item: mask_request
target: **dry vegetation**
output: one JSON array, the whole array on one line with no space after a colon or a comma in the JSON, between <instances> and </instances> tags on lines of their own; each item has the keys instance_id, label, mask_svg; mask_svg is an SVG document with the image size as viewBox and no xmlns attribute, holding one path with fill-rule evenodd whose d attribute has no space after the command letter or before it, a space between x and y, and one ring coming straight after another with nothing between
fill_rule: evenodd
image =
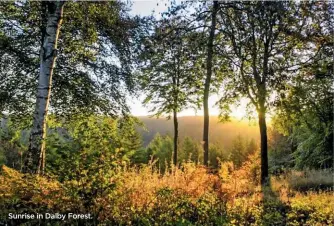
<instances>
[{"instance_id":1,"label":"dry vegetation","mask_svg":"<svg viewBox=\"0 0 334 226\"><path fill-rule=\"evenodd\" d=\"M271 186L263 189L258 185L259 171L259 160L255 154L239 169L235 169L233 163L229 162L222 163L218 173L209 173L206 168L189 163L185 163L181 168L172 168L165 174L158 173L153 164L141 167L121 168L114 176L109 178L102 174L99 182L109 186L101 187L97 190L89 190L89 186L83 180L59 182L52 178L27 176L7 167L3 166L0 178L1 210L1 219L5 219L9 212L23 213L28 212L32 213L53 212L65 213L70 212L92 213L94 217L91 224L98 222L115 225L330 225L334 224L333 209L334 198L332 192L333 181L331 172L321 171L290 172L283 176L271 178ZM59 224L80 225L84 222L79 221L58 221ZM15 220L15 224L23 223L28 222ZM9 225L14 223L8 220ZM320 187L315 185L327 185ZM55 223L54 219L51 223Z\"/></svg>"}]
</instances>

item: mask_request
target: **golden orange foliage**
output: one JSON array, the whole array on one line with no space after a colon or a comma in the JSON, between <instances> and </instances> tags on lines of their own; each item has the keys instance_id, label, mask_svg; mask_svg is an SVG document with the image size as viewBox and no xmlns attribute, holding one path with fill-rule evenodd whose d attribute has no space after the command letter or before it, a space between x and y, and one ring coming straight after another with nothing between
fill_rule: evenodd
<instances>
[{"instance_id":1,"label":"golden orange foliage","mask_svg":"<svg viewBox=\"0 0 334 226\"><path fill-rule=\"evenodd\" d=\"M222 163L218 173L210 173L207 168L190 163L184 163L181 168L173 167L162 175L152 164L139 167L132 167L116 172L110 181L105 182L113 188L100 193L92 193L88 190L82 193L82 181L89 181L89 179L65 181L61 183L55 179L46 177L26 175L3 165L0 176L0 208L4 211L2 217L7 213L3 210L25 212L39 212L43 211L56 212L91 212L96 220L109 224L139 225L144 224L151 225L153 221L162 224L175 224L182 221L184 225L213 225L217 224L240 225L248 224L253 225L279 225L283 223L287 225L328 225L334 223L333 210L334 198L331 191L310 191L306 192L296 190L288 183L298 172L287 174L283 177L271 177L271 186L263 189L259 185L259 155L253 154L240 168L236 168L230 161ZM86 200L87 194L91 199L91 203ZM304 185L306 179L302 178Z\"/></svg>"}]
</instances>

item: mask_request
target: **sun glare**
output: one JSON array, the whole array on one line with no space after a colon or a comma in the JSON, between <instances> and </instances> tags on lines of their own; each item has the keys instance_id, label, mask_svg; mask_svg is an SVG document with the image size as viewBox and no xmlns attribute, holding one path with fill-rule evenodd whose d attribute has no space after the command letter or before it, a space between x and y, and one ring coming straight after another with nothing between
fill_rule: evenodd
<instances>
[{"instance_id":1,"label":"sun glare","mask_svg":"<svg viewBox=\"0 0 334 226\"><path fill-rule=\"evenodd\" d=\"M233 111L231 113L231 117L236 118L234 119L240 120L245 119L243 118L247 117L247 114L245 109L241 108L237 109L239 110Z\"/></svg>"}]
</instances>

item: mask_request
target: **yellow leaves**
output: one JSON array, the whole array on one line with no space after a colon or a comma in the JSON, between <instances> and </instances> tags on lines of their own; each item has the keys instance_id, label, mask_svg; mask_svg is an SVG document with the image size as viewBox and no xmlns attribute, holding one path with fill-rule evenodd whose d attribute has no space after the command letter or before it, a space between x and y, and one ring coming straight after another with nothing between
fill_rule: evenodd
<instances>
[{"instance_id":1,"label":"yellow leaves","mask_svg":"<svg viewBox=\"0 0 334 226\"><path fill-rule=\"evenodd\" d=\"M330 225L334 223L334 218L333 214L334 208L333 209L334 197L330 193L322 192L308 192L307 194L303 193L298 193L293 197L292 197L290 201L291 205L291 210L287 216L290 222L293 222L289 225L293 225L294 222L297 226L301 219L303 219L305 225Z\"/></svg>"},{"instance_id":2,"label":"yellow leaves","mask_svg":"<svg viewBox=\"0 0 334 226\"><path fill-rule=\"evenodd\" d=\"M1 202L5 203L10 202L14 199L18 199L21 204L29 205L44 206L51 209L61 207L61 208L65 207L68 199L65 194L61 185L58 181L49 179L45 177L38 176L26 174L23 174L15 170L5 166L2 166L0 178L1 183L0 188L0 194L5 194L2 196L0 196Z\"/></svg>"},{"instance_id":3,"label":"yellow leaves","mask_svg":"<svg viewBox=\"0 0 334 226\"><path fill-rule=\"evenodd\" d=\"M259 184L260 170L259 165L260 165L259 161L259 157L258 152L254 154L249 156L247 161L243 163L241 167L237 169L233 163L234 162L225 162L221 163L218 174L222 181L221 190L229 200L233 199L237 196L241 196L249 194L249 195L255 193L259 190Z\"/></svg>"},{"instance_id":4,"label":"yellow leaves","mask_svg":"<svg viewBox=\"0 0 334 226\"><path fill-rule=\"evenodd\" d=\"M170 172L168 172L163 175L159 174L152 166L146 166L140 169L130 169L124 173L120 179L122 181L117 189L118 194L123 195L127 195L129 198L125 200L131 200L131 206L133 206L137 209L140 209L146 206L151 206L156 200L155 193L161 189L166 188L181 192L183 194L189 195L194 201L207 192L214 191L217 186L216 185L218 178L216 175L211 175L207 173L207 169L204 167L198 167L191 163L187 163L183 165L183 170L174 167Z\"/></svg>"},{"instance_id":5,"label":"yellow leaves","mask_svg":"<svg viewBox=\"0 0 334 226\"><path fill-rule=\"evenodd\" d=\"M234 166L233 162L230 161L222 163L220 168L219 171L219 175L223 181L228 180L230 178L230 174L234 171Z\"/></svg>"},{"instance_id":6,"label":"yellow leaves","mask_svg":"<svg viewBox=\"0 0 334 226\"><path fill-rule=\"evenodd\" d=\"M5 177L2 177L3 180L6 177L14 179L20 179L22 176L22 174L15 170L8 167L4 165L3 165L1 169L1 175Z\"/></svg>"},{"instance_id":7,"label":"yellow leaves","mask_svg":"<svg viewBox=\"0 0 334 226\"><path fill-rule=\"evenodd\" d=\"M47 209L53 212L78 211L84 212L98 210L98 219L103 222L127 222L131 225L139 219L148 222L156 221L170 223L179 220L187 222L195 216L201 219L201 226L214 217L221 213L225 214L217 225L273 225L285 218L287 225L329 225L333 223L333 208L334 198L330 192L300 192L289 189L286 178L280 178L272 177L271 184L271 189L263 190L253 180L250 173L258 163L258 156L251 156L248 161L237 170L231 162L223 163L219 172L219 176L208 172L207 168L190 163L186 163L181 168L173 167L162 175L151 165L147 165L140 168L132 167L122 170L110 178L102 171L96 175L101 183L116 184L114 188L102 193L92 195L90 190L102 184L91 184L94 178L86 172L82 173L80 181L73 180L62 183L45 177L26 175L3 165L0 177L0 207L4 203L6 207L13 203L20 206L27 206L37 209ZM87 208L85 196L80 196L80 191L92 196L92 201ZM196 211L196 215L191 215Z\"/></svg>"}]
</instances>

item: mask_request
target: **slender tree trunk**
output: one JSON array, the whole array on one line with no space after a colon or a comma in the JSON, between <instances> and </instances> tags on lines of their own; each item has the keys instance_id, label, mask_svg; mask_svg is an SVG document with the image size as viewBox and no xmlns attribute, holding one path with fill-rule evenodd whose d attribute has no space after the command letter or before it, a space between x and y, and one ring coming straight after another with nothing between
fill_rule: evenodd
<instances>
[{"instance_id":1,"label":"slender tree trunk","mask_svg":"<svg viewBox=\"0 0 334 226\"><path fill-rule=\"evenodd\" d=\"M173 162L176 167L177 164L178 148L178 123L177 112L174 108L173 113L174 129L174 147Z\"/></svg>"},{"instance_id":2,"label":"slender tree trunk","mask_svg":"<svg viewBox=\"0 0 334 226\"><path fill-rule=\"evenodd\" d=\"M260 103L260 106L258 114L259 120L259 124L261 140L261 183L262 185L266 185L268 181L268 156L267 133L267 129L265 115L266 115L264 105L263 103Z\"/></svg>"},{"instance_id":3,"label":"slender tree trunk","mask_svg":"<svg viewBox=\"0 0 334 226\"><path fill-rule=\"evenodd\" d=\"M47 10L47 18L45 30L43 33L42 45L40 53L40 71L36 98L36 102L32 128L29 143L29 147L27 152L23 171L27 173L32 173L43 174L45 165L45 148L46 126L46 120L50 98L51 90L52 76L57 54L57 42L62 19L62 15L64 2L60 1L46 2Z\"/></svg>"},{"instance_id":4,"label":"slender tree trunk","mask_svg":"<svg viewBox=\"0 0 334 226\"><path fill-rule=\"evenodd\" d=\"M204 158L204 165L208 166L209 148L209 115L208 100L209 96L211 79L212 75L213 53L213 44L215 35L216 23L216 17L218 9L218 2L214 0L213 7L211 18L211 25L209 37L207 45L208 50L207 57L206 67L207 71L204 88L204 98L203 102L204 116L203 140Z\"/></svg>"}]
</instances>

